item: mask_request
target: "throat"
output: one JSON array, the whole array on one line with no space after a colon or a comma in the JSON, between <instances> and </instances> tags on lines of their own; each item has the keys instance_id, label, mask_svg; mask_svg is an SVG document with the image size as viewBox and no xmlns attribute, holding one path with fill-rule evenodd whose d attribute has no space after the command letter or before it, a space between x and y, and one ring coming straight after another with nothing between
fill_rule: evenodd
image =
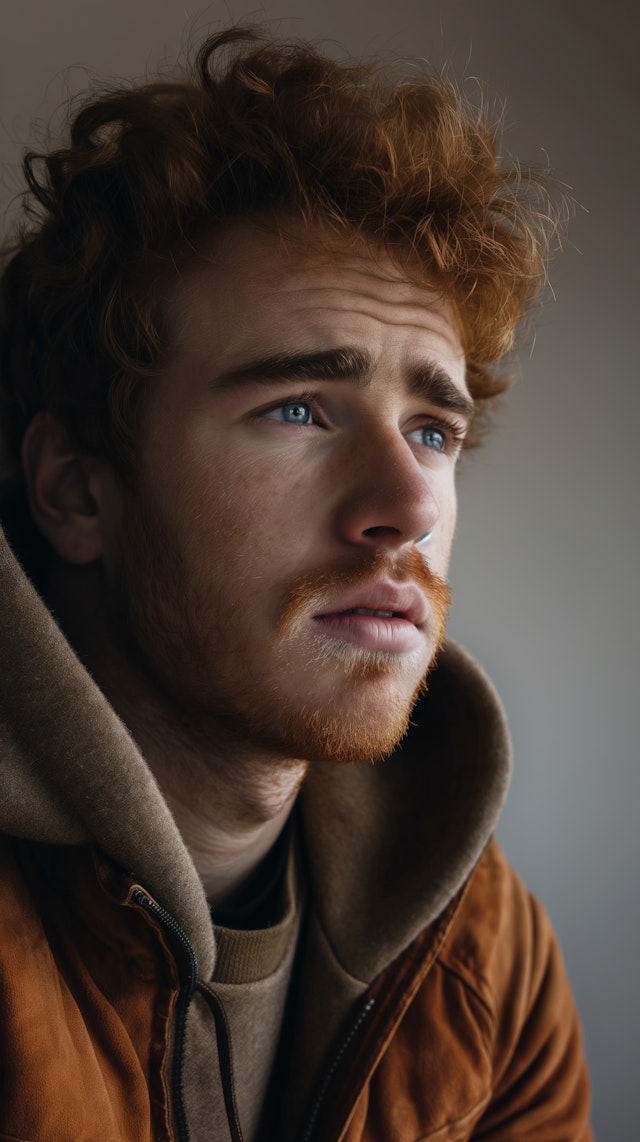
<instances>
[{"instance_id":1,"label":"throat","mask_svg":"<svg viewBox=\"0 0 640 1142\"><path fill-rule=\"evenodd\" d=\"M241 905L261 881L263 866L286 828L306 771L306 764L280 766L257 759L228 755L209 759L206 765L201 757L196 765L177 767L173 758L170 766L158 766L155 773L176 823L201 879L211 906Z\"/></svg>"}]
</instances>

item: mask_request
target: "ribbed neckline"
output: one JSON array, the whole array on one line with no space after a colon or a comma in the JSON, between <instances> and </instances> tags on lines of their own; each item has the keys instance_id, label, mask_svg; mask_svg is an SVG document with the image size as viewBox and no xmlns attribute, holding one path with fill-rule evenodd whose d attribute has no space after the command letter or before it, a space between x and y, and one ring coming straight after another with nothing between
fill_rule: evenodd
<instances>
[{"instance_id":1,"label":"ribbed neckline","mask_svg":"<svg viewBox=\"0 0 640 1142\"><path fill-rule=\"evenodd\" d=\"M277 970L284 958L296 931L302 905L303 887L300 865L300 850L296 828L292 827L288 832L288 847L285 870L280 882L280 898L274 906L275 921L268 926L255 929L230 928L214 923L214 930L217 952L213 981L228 984L245 984L264 979Z\"/></svg>"}]
</instances>

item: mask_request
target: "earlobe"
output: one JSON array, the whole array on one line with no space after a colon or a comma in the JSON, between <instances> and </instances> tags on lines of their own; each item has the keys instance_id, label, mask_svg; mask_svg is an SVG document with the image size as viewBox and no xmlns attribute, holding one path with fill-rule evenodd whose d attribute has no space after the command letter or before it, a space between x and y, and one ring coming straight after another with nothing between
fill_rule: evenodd
<instances>
[{"instance_id":1,"label":"earlobe","mask_svg":"<svg viewBox=\"0 0 640 1142\"><path fill-rule=\"evenodd\" d=\"M74 447L64 425L48 412L40 412L31 422L25 434L22 447L22 461L27 483L30 505L34 521L60 557L68 563L85 564L100 558L103 553L102 526L96 462L93 458L82 455Z\"/></svg>"}]
</instances>

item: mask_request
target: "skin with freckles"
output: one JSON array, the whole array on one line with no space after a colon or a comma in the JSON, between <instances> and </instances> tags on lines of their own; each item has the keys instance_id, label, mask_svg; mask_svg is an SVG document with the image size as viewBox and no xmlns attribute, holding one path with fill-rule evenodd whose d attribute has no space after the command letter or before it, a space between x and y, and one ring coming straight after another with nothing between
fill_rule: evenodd
<instances>
[{"instance_id":1,"label":"skin with freckles","mask_svg":"<svg viewBox=\"0 0 640 1142\"><path fill-rule=\"evenodd\" d=\"M58 607L71 628L83 589L93 600L84 656L144 750L170 802L214 896L225 897L267 850L288 812L308 763L371 760L389 751L401 736L443 633L448 596L445 581L456 519L455 468L471 411L462 349L453 313L439 296L409 282L383 251L336 245L324 258L244 220L229 226L163 295L171 345L163 373L150 387L138 446L139 466L136 493L126 492L104 465L91 472L91 493L98 507L101 563L67 569L57 576ZM226 853L232 873L222 884L216 877ZM429 530L433 537L423 550L415 544Z\"/></svg>"},{"instance_id":2,"label":"skin with freckles","mask_svg":"<svg viewBox=\"0 0 640 1142\"><path fill-rule=\"evenodd\" d=\"M431 607L399 651L380 622L364 646L338 631L332 641L319 631L318 613L342 610L340 587L316 600L286 639L277 629L282 610L301 577L356 573L365 580L412 581L403 563L424 531L433 530L428 557L430 570L445 578L455 523L455 463L459 442L441 427L442 409L408 386L418 368L435 365L464 393L464 359L452 321L441 301L405 282L389 261L345 254L318 265L270 234L245 224L234 229L213 249L213 263L195 267L179 285L174 301L172 353L150 401L141 442L141 482L136 524L145 534L132 537L128 528L118 556L127 586L152 542L161 560L144 574L146 589L132 591L134 627L149 666L190 715L212 715L240 736L290 757L331 757L331 747L302 732L301 712L350 726L353 732L352 757L372 757L370 739L359 748L365 726L378 725L381 741L373 756L390 748L384 712L403 710L404 723L442 632ZM265 379L256 363L347 348L369 355L372 367L365 378L281 375L270 365ZM380 669L362 674L374 650ZM160 596L157 581L170 575L172 580ZM359 607L370 604L365 586Z\"/></svg>"}]
</instances>

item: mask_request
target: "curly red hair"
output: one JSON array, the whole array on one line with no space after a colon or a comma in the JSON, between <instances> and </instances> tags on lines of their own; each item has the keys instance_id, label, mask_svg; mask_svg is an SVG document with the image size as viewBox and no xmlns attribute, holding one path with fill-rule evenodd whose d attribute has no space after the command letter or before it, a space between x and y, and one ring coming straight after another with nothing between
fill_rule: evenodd
<instances>
[{"instance_id":1,"label":"curly red hair","mask_svg":"<svg viewBox=\"0 0 640 1142\"><path fill-rule=\"evenodd\" d=\"M469 387L478 407L505 387L491 368L512 344L515 328L543 282L550 217L536 179L497 161L495 136L482 111L468 105L451 84L415 64L404 78L391 80L378 65L338 63L305 44L275 42L251 30L235 28L205 41L192 68L178 78L106 91L86 102L71 121L69 145L45 155L29 154L24 163L28 189L26 220L8 257L0 285L0 407L11 468L18 472L20 442L29 420L40 409L49 409L66 424L80 449L108 455L125 475L131 470L143 391L162 363L163 333L158 281L165 281L179 260L194 252L202 235L233 217L265 213L331 229L332 234L382 243L426 283L444 291L458 315L467 358Z\"/></svg>"}]
</instances>

